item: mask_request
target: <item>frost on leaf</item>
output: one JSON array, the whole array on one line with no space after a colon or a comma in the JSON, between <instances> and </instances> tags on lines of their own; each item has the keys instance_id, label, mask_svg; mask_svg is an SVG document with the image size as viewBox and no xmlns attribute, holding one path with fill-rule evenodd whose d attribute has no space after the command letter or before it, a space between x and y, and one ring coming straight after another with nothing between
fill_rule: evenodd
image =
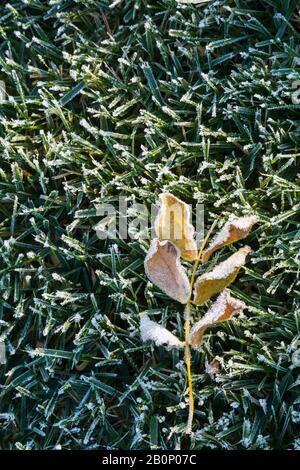
<instances>
[{"instance_id":1,"label":"frost on leaf","mask_svg":"<svg viewBox=\"0 0 300 470\"><path fill-rule=\"evenodd\" d=\"M193 326L189 336L189 342L191 346L195 349L199 349L202 339L204 333L207 328L211 325L228 320L237 312L242 310L246 307L243 301L233 298L226 290L222 292L203 318Z\"/></svg>"},{"instance_id":2,"label":"frost on leaf","mask_svg":"<svg viewBox=\"0 0 300 470\"><path fill-rule=\"evenodd\" d=\"M214 380L219 372L220 372L220 362L216 359L214 359L211 363L207 364L205 369L206 373L210 376L212 380Z\"/></svg>"},{"instance_id":3,"label":"frost on leaf","mask_svg":"<svg viewBox=\"0 0 300 470\"><path fill-rule=\"evenodd\" d=\"M194 304L199 305L207 301L209 298L225 289L236 277L240 269L245 263L246 257L251 250L249 246L244 246L223 262L219 264L211 271L200 276L195 283L194 288Z\"/></svg>"},{"instance_id":4,"label":"frost on leaf","mask_svg":"<svg viewBox=\"0 0 300 470\"><path fill-rule=\"evenodd\" d=\"M212 0L175 0L179 3L194 4L196 4L207 3L211 1Z\"/></svg>"},{"instance_id":5,"label":"frost on leaf","mask_svg":"<svg viewBox=\"0 0 300 470\"><path fill-rule=\"evenodd\" d=\"M162 193L160 196L160 208L154 224L157 237L161 240L169 240L175 244L180 251L181 257L186 260L191 261L195 260L197 257L197 246L194 237L194 228L190 221L191 217L191 212L189 206L185 203L171 194L169 193Z\"/></svg>"},{"instance_id":6,"label":"frost on leaf","mask_svg":"<svg viewBox=\"0 0 300 470\"><path fill-rule=\"evenodd\" d=\"M180 253L177 247L170 241L165 241L161 242L155 238L152 242L144 262L146 273L151 282L152 282L170 297L185 305L190 295L190 287L188 278L180 262Z\"/></svg>"},{"instance_id":7,"label":"frost on leaf","mask_svg":"<svg viewBox=\"0 0 300 470\"><path fill-rule=\"evenodd\" d=\"M205 264L212 254L219 249L225 246L240 240L244 238L248 235L254 224L258 222L258 218L255 216L244 216L227 222L213 240L209 247L203 252L202 259Z\"/></svg>"},{"instance_id":8,"label":"frost on leaf","mask_svg":"<svg viewBox=\"0 0 300 470\"><path fill-rule=\"evenodd\" d=\"M180 341L175 335L170 332L165 328L157 323L151 320L146 314L142 314L140 321L140 329L141 335L143 342L150 340L154 341L157 346L166 345L172 347L182 348L184 346L184 342Z\"/></svg>"}]
</instances>

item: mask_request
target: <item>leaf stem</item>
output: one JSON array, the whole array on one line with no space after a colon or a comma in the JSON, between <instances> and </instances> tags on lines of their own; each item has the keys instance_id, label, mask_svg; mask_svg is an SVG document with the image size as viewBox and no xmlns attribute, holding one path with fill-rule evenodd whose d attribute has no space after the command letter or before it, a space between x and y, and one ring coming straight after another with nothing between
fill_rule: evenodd
<instances>
[{"instance_id":1,"label":"leaf stem","mask_svg":"<svg viewBox=\"0 0 300 470\"><path fill-rule=\"evenodd\" d=\"M186 364L188 385L189 399L189 412L187 424L186 429L186 434L190 434L192 431L192 427L194 412L194 406L193 387L191 369L191 359L189 343L190 327L190 310L193 288L194 283L196 274L201 258L203 251L210 236L218 220L218 217L213 223L208 231L206 236L203 240L198 252L194 265L190 282L190 294L187 302L185 308L185 360Z\"/></svg>"}]
</instances>

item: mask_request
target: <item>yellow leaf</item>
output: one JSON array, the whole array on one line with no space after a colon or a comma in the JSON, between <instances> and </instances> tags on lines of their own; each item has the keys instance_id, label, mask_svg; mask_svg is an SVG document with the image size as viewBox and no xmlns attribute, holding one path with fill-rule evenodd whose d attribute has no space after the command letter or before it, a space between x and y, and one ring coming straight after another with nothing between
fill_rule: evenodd
<instances>
[{"instance_id":1,"label":"yellow leaf","mask_svg":"<svg viewBox=\"0 0 300 470\"><path fill-rule=\"evenodd\" d=\"M152 242L144 262L146 273L151 282L152 282L170 297L184 304L187 302L190 294L190 287L188 278L185 271L180 262L180 253L177 247L170 241L165 241L161 242L155 238Z\"/></svg>"},{"instance_id":2,"label":"yellow leaf","mask_svg":"<svg viewBox=\"0 0 300 470\"><path fill-rule=\"evenodd\" d=\"M170 240L180 250L180 254L182 258L189 261L194 261L197 257L197 246L194 237L194 228L190 221L191 217L190 209L188 205L176 197L169 193L162 193L160 196L160 208L154 224L157 237L161 240Z\"/></svg>"},{"instance_id":3,"label":"yellow leaf","mask_svg":"<svg viewBox=\"0 0 300 470\"><path fill-rule=\"evenodd\" d=\"M213 240L209 247L203 252L202 259L205 264L212 254L219 249L225 246L235 242L244 238L248 235L254 224L258 222L258 218L255 216L244 216L227 222Z\"/></svg>"},{"instance_id":4,"label":"yellow leaf","mask_svg":"<svg viewBox=\"0 0 300 470\"><path fill-rule=\"evenodd\" d=\"M223 262L219 264L211 271L200 276L195 283L194 288L194 304L199 305L207 301L209 298L225 289L236 277L240 269L245 263L246 257L251 250L249 246L244 246Z\"/></svg>"},{"instance_id":5,"label":"yellow leaf","mask_svg":"<svg viewBox=\"0 0 300 470\"><path fill-rule=\"evenodd\" d=\"M213 324L222 322L230 319L233 315L239 311L243 310L245 306L244 302L241 301L230 296L230 295L225 289L219 296L214 304L210 308L202 319L194 325L190 333L189 338L189 342L191 346L195 349L199 349L201 344L203 335L206 329Z\"/></svg>"}]
</instances>

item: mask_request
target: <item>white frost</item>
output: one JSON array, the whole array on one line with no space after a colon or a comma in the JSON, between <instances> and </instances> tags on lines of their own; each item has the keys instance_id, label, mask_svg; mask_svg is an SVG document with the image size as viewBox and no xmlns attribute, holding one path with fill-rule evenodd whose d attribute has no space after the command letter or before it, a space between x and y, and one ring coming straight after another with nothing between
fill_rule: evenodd
<instances>
[{"instance_id":1,"label":"white frost","mask_svg":"<svg viewBox=\"0 0 300 470\"><path fill-rule=\"evenodd\" d=\"M161 242L155 238L152 242L145 258L144 265L145 271L150 281L152 282L170 297L184 304L187 302L190 294L190 284L185 270L180 261L180 251L173 243L167 240ZM152 258L157 254L158 250L163 250L169 246L173 247L170 253L170 264L161 265L161 270L154 269L150 270L148 265ZM175 278L177 282L173 282Z\"/></svg>"},{"instance_id":2,"label":"white frost","mask_svg":"<svg viewBox=\"0 0 300 470\"><path fill-rule=\"evenodd\" d=\"M227 320L232 317L235 313L244 309L245 307L245 303L239 300L232 297L227 290L224 290L218 297L216 301L212 305L202 319L195 324L191 330L189 338L190 344L192 344L195 349L198 349L201 341L202 336L207 327L216 323ZM198 335L198 341L196 340Z\"/></svg>"},{"instance_id":3,"label":"white frost","mask_svg":"<svg viewBox=\"0 0 300 470\"><path fill-rule=\"evenodd\" d=\"M143 342L150 340L154 341L157 346L161 346L161 345L165 344L172 347L182 348L184 346L184 342L181 341L174 335L165 328L157 323L151 320L150 319L147 314L142 314L140 321L140 329L141 335Z\"/></svg>"},{"instance_id":4,"label":"white frost","mask_svg":"<svg viewBox=\"0 0 300 470\"><path fill-rule=\"evenodd\" d=\"M233 310L232 316L236 312L241 310L245 308L245 303L239 300L232 297L228 292L229 291L224 290L218 297L217 299L210 308L202 319L194 325L191 331L191 335L200 328L206 325L210 325L216 322L224 313L226 309L229 304L232 306Z\"/></svg>"},{"instance_id":5,"label":"white frost","mask_svg":"<svg viewBox=\"0 0 300 470\"><path fill-rule=\"evenodd\" d=\"M198 278L195 284L195 293L197 292L196 288L199 283L205 280L212 280L225 279L237 269L245 264L246 256L251 252L251 248L248 246L244 246L224 261L217 265L213 270L209 272L204 274Z\"/></svg>"},{"instance_id":6,"label":"white frost","mask_svg":"<svg viewBox=\"0 0 300 470\"><path fill-rule=\"evenodd\" d=\"M227 244L231 236L231 232L237 231L239 235L234 241L245 238L249 233L253 225L258 222L258 217L254 215L252 216L246 216L238 218L228 221L218 233L212 241L208 248L208 249L204 251L210 255L217 249Z\"/></svg>"}]
</instances>

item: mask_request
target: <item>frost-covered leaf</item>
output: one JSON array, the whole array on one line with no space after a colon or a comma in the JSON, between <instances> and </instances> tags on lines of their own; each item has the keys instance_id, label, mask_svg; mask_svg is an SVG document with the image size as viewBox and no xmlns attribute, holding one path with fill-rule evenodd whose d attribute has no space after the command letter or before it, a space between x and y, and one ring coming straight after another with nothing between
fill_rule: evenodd
<instances>
[{"instance_id":1,"label":"frost-covered leaf","mask_svg":"<svg viewBox=\"0 0 300 470\"><path fill-rule=\"evenodd\" d=\"M242 310L245 306L244 302L234 298L233 298L226 290L222 292L203 318L193 326L189 336L189 342L191 346L195 349L199 349L202 339L204 333L207 328L211 325L228 320L237 312Z\"/></svg>"},{"instance_id":2,"label":"frost-covered leaf","mask_svg":"<svg viewBox=\"0 0 300 470\"><path fill-rule=\"evenodd\" d=\"M153 321L149 318L147 314L141 314L140 323L140 330L142 339L145 343L148 339L154 341L157 346L160 346L164 344L168 346L173 347L181 348L184 346L184 342L181 341L173 334L164 327Z\"/></svg>"},{"instance_id":3,"label":"frost-covered leaf","mask_svg":"<svg viewBox=\"0 0 300 470\"><path fill-rule=\"evenodd\" d=\"M213 240L209 247L203 252L202 260L205 264L212 254L219 249L225 246L240 240L244 238L248 235L252 228L254 224L258 222L258 218L255 216L245 216L227 222Z\"/></svg>"},{"instance_id":4,"label":"frost-covered leaf","mask_svg":"<svg viewBox=\"0 0 300 470\"><path fill-rule=\"evenodd\" d=\"M223 262L219 264L211 271L200 276L195 283L194 288L194 303L199 305L207 301L209 298L225 289L236 277L240 269L245 263L246 257L251 250L249 246L244 246Z\"/></svg>"},{"instance_id":5,"label":"frost-covered leaf","mask_svg":"<svg viewBox=\"0 0 300 470\"><path fill-rule=\"evenodd\" d=\"M219 373L220 369L220 362L216 359L213 360L213 361L207 364L206 363L205 372L210 375L210 376L213 381L218 373Z\"/></svg>"},{"instance_id":6,"label":"frost-covered leaf","mask_svg":"<svg viewBox=\"0 0 300 470\"><path fill-rule=\"evenodd\" d=\"M207 3L211 1L212 0L176 0L178 3L195 4Z\"/></svg>"},{"instance_id":7,"label":"frost-covered leaf","mask_svg":"<svg viewBox=\"0 0 300 470\"><path fill-rule=\"evenodd\" d=\"M180 262L180 253L177 247L170 241L165 241L161 242L155 238L152 242L144 262L146 273L151 282L152 282L170 297L184 304L187 302L190 294L190 287L188 278L185 271Z\"/></svg>"},{"instance_id":8,"label":"frost-covered leaf","mask_svg":"<svg viewBox=\"0 0 300 470\"><path fill-rule=\"evenodd\" d=\"M161 240L169 240L175 244L180 251L181 258L190 261L197 259L197 246L194 237L194 228L190 221L191 219L191 212L188 205L170 193L162 193L160 196L160 208L154 224L157 237Z\"/></svg>"}]
</instances>

